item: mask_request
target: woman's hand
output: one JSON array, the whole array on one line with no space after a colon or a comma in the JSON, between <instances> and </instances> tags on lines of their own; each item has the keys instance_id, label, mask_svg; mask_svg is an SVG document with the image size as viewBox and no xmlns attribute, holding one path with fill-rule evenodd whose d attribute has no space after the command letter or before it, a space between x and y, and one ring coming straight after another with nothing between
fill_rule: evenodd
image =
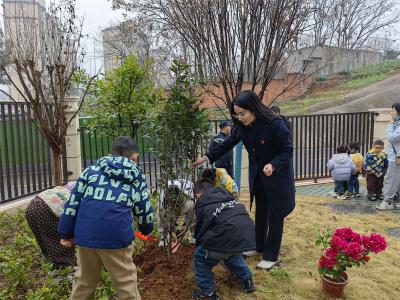
<instances>
[{"instance_id":1,"label":"woman's hand","mask_svg":"<svg viewBox=\"0 0 400 300\"><path fill-rule=\"evenodd\" d=\"M391 114L391 119L390 124L395 124L396 120L398 116L398 115L396 111L392 111Z\"/></svg>"},{"instance_id":2,"label":"woman's hand","mask_svg":"<svg viewBox=\"0 0 400 300\"><path fill-rule=\"evenodd\" d=\"M66 247L69 247L70 248L74 246L74 239L61 239L60 244Z\"/></svg>"},{"instance_id":3,"label":"woman's hand","mask_svg":"<svg viewBox=\"0 0 400 300\"><path fill-rule=\"evenodd\" d=\"M273 164L268 163L270 164L265 165L263 169L263 173L267 176L271 176L273 173L275 169L272 165Z\"/></svg>"},{"instance_id":4,"label":"woman's hand","mask_svg":"<svg viewBox=\"0 0 400 300\"><path fill-rule=\"evenodd\" d=\"M196 161L192 163L192 167L194 168L206 162L207 160L208 162L208 160L207 156L204 156L200 158L196 160Z\"/></svg>"}]
</instances>

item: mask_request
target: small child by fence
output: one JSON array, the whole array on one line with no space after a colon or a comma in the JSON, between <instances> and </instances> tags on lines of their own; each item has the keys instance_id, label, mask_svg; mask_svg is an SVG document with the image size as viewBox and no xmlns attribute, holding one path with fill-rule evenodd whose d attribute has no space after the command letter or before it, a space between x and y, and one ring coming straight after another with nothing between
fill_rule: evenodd
<instances>
[{"instance_id":1,"label":"small child by fence","mask_svg":"<svg viewBox=\"0 0 400 300\"><path fill-rule=\"evenodd\" d=\"M328 169L331 173L332 177L335 182L335 189L332 195L333 196L337 197L337 199L344 200L348 197L345 196L345 189L350 179L351 175L356 174L356 168L351 159L348 153L349 149L349 145L339 145L336 150L336 154L329 160L327 165Z\"/></svg>"},{"instance_id":2,"label":"small child by fence","mask_svg":"<svg viewBox=\"0 0 400 300\"><path fill-rule=\"evenodd\" d=\"M360 144L357 142L353 142L349 144L350 154L350 156L354 165L356 169L356 173L351 175L348 184L348 189L347 196L350 197L359 197L361 196L359 192L360 191L359 180L359 174L363 173L363 168L364 156L359 153L360 151Z\"/></svg>"},{"instance_id":3,"label":"small child by fence","mask_svg":"<svg viewBox=\"0 0 400 300\"><path fill-rule=\"evenodd\" d=\"M366 176L368 195L368 199L372 201L381 200L383 199L382 194L383 184L385 175L387 171L388 165L387 154L383 151L384 147L384 143L382 140L378 140L373 143L372 149L366 154L364 164L364 168L366 172Z\"/></svg>"}]
</instances>

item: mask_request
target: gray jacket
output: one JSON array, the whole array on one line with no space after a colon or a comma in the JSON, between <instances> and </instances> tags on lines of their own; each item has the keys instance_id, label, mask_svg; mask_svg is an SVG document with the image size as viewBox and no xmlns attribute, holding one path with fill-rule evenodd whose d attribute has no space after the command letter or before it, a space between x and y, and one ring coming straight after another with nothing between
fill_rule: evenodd
<instances>
[{"instance_id":1,"label":"gray jacket","mask_svg":"<svg viewBox=\"0 0 400 300\"><path fill-rule=\"evenodd\" d=\"M388 152L387 150L388 157L388 161L393 163L395 160L395 155L393 147L397 150L396 151L397 155L400 155L400 120L399 120L394 124L389 124L387 128L387 136L389 144L388 145Z\"/></svg>"},{"instance_id":2,"label":"gray jacket","mask_svg":"<svg viewBox=\"0 0 400 300\"><path fill-rule=\"evenodd\" d=\"M356 173L356 168L352 161L351 157L346 153L341 153L339 154L334 154L332 158L328 162L327 166L329 171L332 171L332 176L335 181L347 181L349 180L351 175Z\"/></svg>"}]
</instances>

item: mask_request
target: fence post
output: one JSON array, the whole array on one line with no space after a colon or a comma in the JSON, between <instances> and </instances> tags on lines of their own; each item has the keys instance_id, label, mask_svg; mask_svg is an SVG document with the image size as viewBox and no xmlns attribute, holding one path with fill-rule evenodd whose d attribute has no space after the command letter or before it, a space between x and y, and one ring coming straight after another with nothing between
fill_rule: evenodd
<instances>
[{"instance_id":1,"label":"fence post","mask_svg":"<svg viewBox=\"0 0 400 300\"><path fill-rule=\"evenodd\" d=\"M79 128L79 114L75 116L75 117L67 129L65 138L66 146L66 161L68 176L68 180L75 180L79 177L82 170L81 150ZM71 96L66 99L68 106L66 110L66 117L68 121L75 114L79 107L80 98L76 96Z\"/></svg>"},{"instance_id":2,"label":"fence post","mask_svg":"<svg viewBox=\"0 0 400 300\"><path fill-rule=\"evenodd\" d=\"M386 152L388 146L387 135L387 126L390 122L391 118L390 112L393 111L389 108L375 108L373 109L369 109L370 112L374 112L376 114L374 122L374 125L373 140L380 140L384 141L385 145L385 150Z\"/></svg>"},{"instance_id":3,"label":"fence post","mask_svg":"<svg viewBox=\"0 0 400 300\"><path fill-rule=\"evenodd\" d=\"M237 145L241 147L242 147L241 155L241 162L240 169L241 167L240 173L241 171L240 182L240 190L242 191L243 188L249 188L249 166L248 153L246 149L242 143L241 143Z\"/></svg>"}]
</instances>

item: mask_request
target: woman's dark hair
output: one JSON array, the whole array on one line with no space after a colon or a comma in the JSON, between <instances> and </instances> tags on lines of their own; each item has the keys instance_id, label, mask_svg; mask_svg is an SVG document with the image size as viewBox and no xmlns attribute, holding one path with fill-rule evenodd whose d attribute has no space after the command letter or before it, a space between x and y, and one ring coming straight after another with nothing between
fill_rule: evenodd
<instances>
[{"instance_id":1,"label":"woman's dark hair","mask_svg":"<svg viewBox=\"0 0 400 300\"><path fill-rule=\"evenodd\" d=\"M200 176L201 179L208 179L214 182L216 178L216 169L213 167L209 168L207 168L203 170Z\"/></svg>"},{"instance_id":2,"label":"woman's dark hair","mask_svg":"<svg viewBox=\"0 0 400 300\"><path fill-rule=\"evenodd\" d=\"M398 115L400 115L400 103L395 103L392 105L392 109L395 109Z\"/></svg>"},{"instance_id":3,"label":"woman's dark hair","mask_svg":"<svg viewBox=\"0 0 400 300\"><path fill-rule=\"evenodd\" d=\"M343 153L348 153L349 147L349 145L345 144L346 145L341 145L337 146L336 151L338 154Z\"/></svg>"},{"instance_id":4,"label":"woman's dark hair","mask_svg":"<svg viewBox=\"0 0 400 300\"><path fill-rule=\"evenodd\" d=\"M354 150L359 152L360 150L360 146L359 142L355 142L357 141L349 143L349 145L350 149L354 149Z\"/></svg>"},{"instance_id":5,"label":"woman's dark hair","mask_svg":"<svg viewBox=\"0 0 400 300\"><path fill-rule=\"evenodd\" d=\"M270 110L275 113L280 115L281 112L279 107L275 105L268 108L270 109Z\"/></svg>"},{"instance_id":6,"label":"woman's dark hair","mask_svg":"<svg viewBox=\"0 0 400 300\"><path fill-rule=\"evenodd\" d=\"M126 136L121 136L116 138L115 138L112 144L112 148L111 152L113 156L123 156L129 158L134 153L138 152L138 148L133 138Z\"/></svg>"},{"instance_id":7,"label":"woman's dark hair","mask_svg":"<svg viewBox=\"0 0 400 300\"><path fill-rule=\"evenodd\" d=\"M274 119L279 117L274 114L268 107L264 105L257 95L252 91L242 91L234 98L230 106L230 113L232 117L233 121L236 126L239 122L235 116L234 105L236 105L242 108L250 111L256 115L256 118L264 121L267 123L271 123Z\"/></svg>"}]
</instances>

